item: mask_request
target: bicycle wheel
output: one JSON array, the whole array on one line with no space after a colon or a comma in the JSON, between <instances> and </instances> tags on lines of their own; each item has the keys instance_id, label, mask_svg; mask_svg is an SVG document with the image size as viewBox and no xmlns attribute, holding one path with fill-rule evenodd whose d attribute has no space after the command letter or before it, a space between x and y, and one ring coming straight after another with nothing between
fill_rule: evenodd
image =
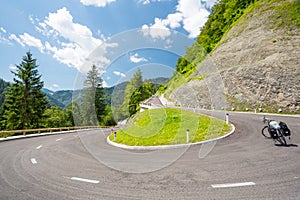
<instances>
[{"instance_id":1,"label":"bicycle wheel","mask_svg":"<svg viewBox=\"0 0 300 200\"><path fill-rule=\"evenodd\" d=\"M262 135L266 138L271 139L272 138L268 130L268 126L265 126L262 130Z\"/></svg>"},{"instance_id":2,"label":"bicycle wheel","mask_svg":"<svg viewBox=\"0 0 300 200\"><path fill-rule=\"evenodd\" d=\"M276 139L282 146L286 146L287 144L285 138L281 132L279 131L277 131L278 135L278 138Z\"/></svg>"}]
</instances>

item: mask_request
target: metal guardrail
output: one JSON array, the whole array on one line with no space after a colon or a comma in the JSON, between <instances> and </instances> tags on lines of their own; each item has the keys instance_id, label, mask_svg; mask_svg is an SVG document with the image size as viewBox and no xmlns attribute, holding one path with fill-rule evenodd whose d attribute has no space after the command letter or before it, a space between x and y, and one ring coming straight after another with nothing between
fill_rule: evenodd
<instances>
[{"instance_id":1,"label":"metal guardrail","mask_svg":"<svg viewBox=\"0 0 300 200\"><path fill-rule=\"evenodd\" d=\"M38 134L48 132L53 133L51 132L65 131L78 130L83 129L100 128L112 128L109 126L78 126L76 127L68 127L50 128L30 129L22 130L16 130L4 131L0 131L0 138L5 138L11 136L19 135L34 134Z\"/></svg>"}]
</instances>

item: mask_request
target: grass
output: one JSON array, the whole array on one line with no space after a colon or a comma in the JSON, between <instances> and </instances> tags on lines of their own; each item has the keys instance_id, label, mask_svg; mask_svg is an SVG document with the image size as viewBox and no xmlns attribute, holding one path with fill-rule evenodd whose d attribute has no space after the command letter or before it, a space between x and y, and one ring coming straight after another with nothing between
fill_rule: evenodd
<instances>
[{"instance_id":1,"label":"grass","mask_svg":"<svg viewBox=\"0 0 300 200\"><path fill-rule=\"evenodd\" d=\"M275 18L277 19L278 27L279 27L283 26L289 29L294 29L294 26L299 27L300 27L300 1L298 0L297 0L293 2L284 2L280 5L275 8L276 9L276 13L274 17Z\"/></svg>"},{"instance_id":2,"label":"grass","mask_svg":"<svg viewBox=\"0 0 300 200\"><path fill-rule=\"evenodd\" d=\"M151 146L160 145L181 144L186 143L186 132L189 128L190 138L190 142L197 142L218 137L223 135L229 131L230 127L224 122L220 120L203 115L201 115L187 111L183 111L169 108L165 108L161 109L147 110L138 114L131 120L127 128L117 131L117 138L115 142L133 146ZM109 137L111 141L114 141L114 137L112 133Z\"/></svg>"}]
</instances>

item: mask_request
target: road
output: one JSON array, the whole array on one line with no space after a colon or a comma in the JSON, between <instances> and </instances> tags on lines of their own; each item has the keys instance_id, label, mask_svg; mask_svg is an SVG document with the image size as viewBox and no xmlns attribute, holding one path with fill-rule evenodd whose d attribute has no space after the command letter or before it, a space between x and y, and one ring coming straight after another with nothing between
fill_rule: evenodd
<instances>
[{"instance_id":1,"label":"road","mask_svg":"<svg viewBox=\"0 0 300 200\"><path fill-rule=\"evenodd\" d=\"M106 137L111 131L106 129L95 130L1 142L0 147L0 199L31 199L85 199L221 199L300 199L300 150L298 146L300 142L300 117L274 116L269 118L285 121L291 129L293 135L288 147L278 146L271 140L266 139L259 133L263 126L262 115L250 114L230 113L230 121L234 123L236 127L235 133L227 138L209 147L197 146L186 149L175 149L156 151L147 151L139 152L118 149L107 144ZM222 119L224 114L214 114Z\"/></svg>"}]
</instances>

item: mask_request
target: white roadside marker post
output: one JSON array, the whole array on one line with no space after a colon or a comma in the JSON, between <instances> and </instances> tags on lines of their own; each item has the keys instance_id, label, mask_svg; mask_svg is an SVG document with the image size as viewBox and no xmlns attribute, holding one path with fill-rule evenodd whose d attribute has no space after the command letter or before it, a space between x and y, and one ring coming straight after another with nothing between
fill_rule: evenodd
<instances>
[{"instance_id":1,"label":"white roadside marker post","mask_svg":"<svg viewBox=\"0 0 300 200\"><path fill-rule=\"evenodd\" d=\"M186 132L186 142L189 143L189 129L187 129Z\"/></svg>"},{"instance_id":2,"label":"white roadside marker post","mask_svg":"<svg viewBox=\"0 0 300 200\"><path fill-rule=\"evenodd\" d=\"M114 141L116 141L117 134L116 130L114 133Z\"/></svg>"},{"instance_id":3,"label":"white roadside marker post","mask_svg":"<svg viewBox=\"0 0 300 200\"><path fill-rule=\"evenodd\" d=\"M226 124L229 124L229 114L227 112L225 118Z\"/></svg>"}]
</instances>

